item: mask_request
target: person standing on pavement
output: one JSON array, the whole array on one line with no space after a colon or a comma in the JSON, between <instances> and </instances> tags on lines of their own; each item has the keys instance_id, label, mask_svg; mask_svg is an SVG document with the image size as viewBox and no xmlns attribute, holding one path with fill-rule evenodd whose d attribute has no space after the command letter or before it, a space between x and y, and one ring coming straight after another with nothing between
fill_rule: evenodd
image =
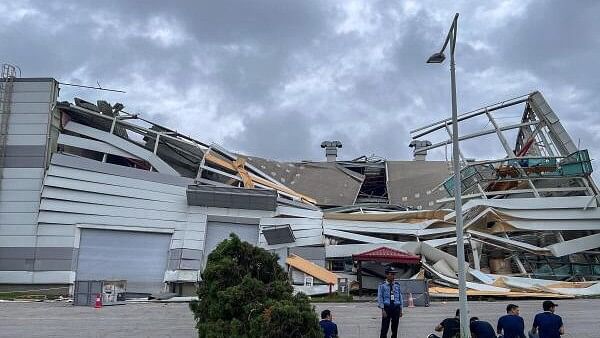
<instances>
[{"instance_id":1,"label":"person standing on pavement","mask_svg":"<svg viewBox=\"0 0 600 338\"><path fill-rule=\"evenodd\" d=\"M509 304L506 308L507 314L499 318L497 325L497 333L504 338L525 338L524 330L525 326L523 318L518 314L520 314L519 307L514 304Z\"/></svg>"},{"instance_id":2,"label":"person standing on pavement","mask_svg":"<svg viewBox=\"0 0 600 338\"><path fill-rule=\"evenodd\" d=\"M330 310L326 309L321 312L321 319L322 319L319 323L320 326L324 334L324 338L338 338L338 330L337 326L332 320L332 315Z\"/></svg>"},{"instance_id":3,"label":"person standing on pavement","mask_svg":"<svg viewBox=\"0 0 600 338\"><path fill-rule=\"evenodd\" d=\"M382 312L382 320L380 338L387 338L387 334L391 323L392 338L397 338L399 319L403 314L403 298L399 283L395 281L396 270L392 267L385 268L386 280L379 285L377 298L378 302L378 306Z\"/></svg>"},{"instance_id":4,"label":"person standing on pavement","mask_svg":"<svg viewBox=\"0 0 600 338\"><path fill-rule=\"evenodd\" d=\"M560 338L560 336L564 334L564 328L562 318L554 313L556 308L558 305L549 300L543 302L543 308L544 312L537 314L534 319L533 326L531 333L536 334L539 330L539 338Z\"/></svg>"}]
</instances>

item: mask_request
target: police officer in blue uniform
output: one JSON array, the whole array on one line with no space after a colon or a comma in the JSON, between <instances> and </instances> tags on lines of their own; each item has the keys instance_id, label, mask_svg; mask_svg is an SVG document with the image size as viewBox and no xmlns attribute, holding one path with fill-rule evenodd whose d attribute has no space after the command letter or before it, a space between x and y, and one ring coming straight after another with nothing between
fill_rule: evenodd
<instances>
[{"instance_id":1,"label":"police officer in blue uniform","mask_svg":"<svg viewBox=\"0 0 600 338\"><path fill-rule=\"evenodd\" d=\"M392 338L397 338L399 319L403 315L402 311L403 301L402 294L399 283L395 281L396 270L392 267L387 267L385 271L386 276L386 280L379 285L377 298L378 302L378 306L382 311L382 322L380 338L387 338L388 329L391 321Z\"/></svg>"}]
</instances>

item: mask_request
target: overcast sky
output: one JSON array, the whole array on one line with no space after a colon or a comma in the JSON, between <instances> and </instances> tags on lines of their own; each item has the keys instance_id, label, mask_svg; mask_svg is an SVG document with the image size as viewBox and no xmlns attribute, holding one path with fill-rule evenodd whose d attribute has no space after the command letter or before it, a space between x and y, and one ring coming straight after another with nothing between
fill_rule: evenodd
<instances>
[{"instance_id":1,"label":"overcast sky","mask_svg":"<svg viewBox=\"0 0 600 338\"><path fill-rule=\"evenodd\" d=\"M464 111L540 89L580 147L598 148L600 137L600 1L371 1L278 0L150 1L38 1L0 0L0 42L0 61L19 65L24 77L54 77L60 81L120 89L128 93L119 94L62 87L61 100L71 100L76 96L93 101L100 99L122 102L128 110L206 142L217 142L234 151L283 160L323 160L322 140L341 140L341 159L374 154L390 159L411 159L409 130L450 115L449 65L425 65L428 56L440 48L455 12L460 12L457 52L458 110ZM463 145L466 156L485 158L501 154L499 144L488 141ZM521 107L499 120L502 124L520 117ZM441 160L445 155L441 149L430 156ZM477 129L489 127L480 119ZM591 150L597 159L600 151Z\"/></svg>"}]
</instances>

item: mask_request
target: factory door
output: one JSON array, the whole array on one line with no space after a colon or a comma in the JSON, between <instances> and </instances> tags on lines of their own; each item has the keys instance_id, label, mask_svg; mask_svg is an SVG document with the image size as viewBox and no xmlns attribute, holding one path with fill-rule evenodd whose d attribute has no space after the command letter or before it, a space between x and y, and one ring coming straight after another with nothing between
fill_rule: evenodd
<instances>
[{"instance_id":1,"label":"factory door","mask_svg":"<svg viewBox=\"0 0 600 338\"><path fill-rule=\"evenodd\" d=\"M259 232L258 225L253 225L233 223L223 222L217 222L209 221L207 224L207 228L205 244L205 250L204 261L208 260L208 255L224 240L228 238L231 233L235 233L242 241L248 242L254 245L258 245L258 236Z\"/></svg>"},{"instance_id":2,"label":"factory door","mask_svg":"<svg viewBox=\"0 0 600 338\"><path fill-rule=\"evenodd\" d=\"M163 290L164 273L166 268L171 234L127 231L92 229L81 229L81 233L76 276L76 280L127 280L127 292L142 293L157 293Z\"/></svg>"}]
</instances>

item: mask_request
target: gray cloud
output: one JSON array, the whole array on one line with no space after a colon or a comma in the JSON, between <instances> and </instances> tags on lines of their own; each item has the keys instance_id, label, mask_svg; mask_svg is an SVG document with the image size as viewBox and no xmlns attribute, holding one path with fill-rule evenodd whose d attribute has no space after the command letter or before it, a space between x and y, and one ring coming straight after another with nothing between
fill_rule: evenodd
<instances>
[{"instance_id":1,"label":"gray cloud","mask_svg":"<svg viewBox=\"0 0 600 338\"><path fill-rule=\"evenodd\" d=\"M274 151L279 154L278 158L282 160L287 160L291 161L302 160L298 155L303 153L305 149L313 148L320 146L315 141L311 132L311 127L315 122L308 116L299 112L290 110L288 111L279 111L275 119L269 114L265 114L255 118L247 120L244 124L245 130L239 134L235 138L229 137L226 142L227 143L239 145L232 151L238 151L260 157L271 158Z\"/></svg>"},{"instance_id":2,"label":"gray cloud","mask_svg":"<svg viewBox=\"0 0 600 338\"><path fill-rule=\"evenodd\" d=\"M600 142L600 110L598 66L594 59L599 53L599 5L593 1L568 2L550 1L455 2L411 1L224 1L102 1L26 1L0 4L0 10L14 15L0 24L0 39L4 42L0 60L18 64L27 76L52 76L66 82L96 84L128 91L125 95L62 87L61 99L71 100L74 96L123 102L131 110L207 142L218 142L231 149L255 155L288 160L323 158L320 141L339 138L344 144L340 157L347 159L370 153L393 159L409 159L409 130L449 115L450 105L448 65L427 65L424 60L441 45L455 11L461 12L457 50L459 109L464 111L539 88L575 138L589 148ZM498 156L499 144L486 140L477 144L465 143L462 150L470 157ZM485 120L463 125L461 133L485 128ZM500 121L507 124L520 111L507 111ZM439 159L446 157L442 148L432 155Z\"/></svg>"}]
</instances>

